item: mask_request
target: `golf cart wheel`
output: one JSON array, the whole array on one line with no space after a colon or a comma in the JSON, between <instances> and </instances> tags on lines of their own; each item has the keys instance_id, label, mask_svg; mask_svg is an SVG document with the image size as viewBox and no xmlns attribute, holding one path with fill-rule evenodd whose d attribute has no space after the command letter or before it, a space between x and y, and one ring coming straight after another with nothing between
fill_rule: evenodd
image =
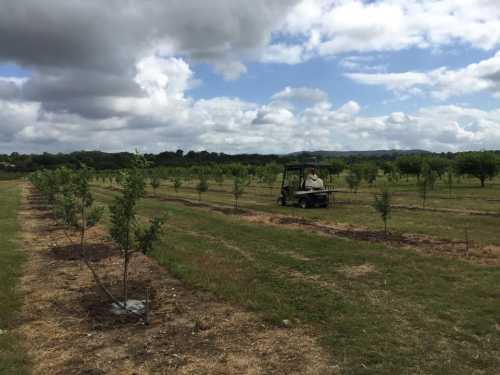
<instances>
[{"instance_id":1,"label":"golf cart wheel","mask_svg":"<svg viewBox=\"0 0 500 375\"><path fill-rule=\"evenodd\" d=\"M307 199L303 198L299 200L299 204L300 208L304 209L308 208L309 205L308 204Z\"/></svg>"}]
</instances>

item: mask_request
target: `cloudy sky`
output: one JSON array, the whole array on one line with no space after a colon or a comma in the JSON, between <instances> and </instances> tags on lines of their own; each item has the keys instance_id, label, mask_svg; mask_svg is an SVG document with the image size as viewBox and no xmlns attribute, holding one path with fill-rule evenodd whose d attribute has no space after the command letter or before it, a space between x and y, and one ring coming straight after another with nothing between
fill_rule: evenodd
<instances>
[{"instance_id":1,"label":"cloudy sky","mask_svg":"<svg viewBox=\"0 0 500 375\"><path fill-rule=\"evenodd\" d=\"M105 0L0 0L0 153L87 150L117 151L138 149L145 152L181 149L236 153L244 152L281 153L302 150L362 150L396 148L417 148L438 151L451 151L500 148L500 0Z\"/></svg>"}]
</instances>

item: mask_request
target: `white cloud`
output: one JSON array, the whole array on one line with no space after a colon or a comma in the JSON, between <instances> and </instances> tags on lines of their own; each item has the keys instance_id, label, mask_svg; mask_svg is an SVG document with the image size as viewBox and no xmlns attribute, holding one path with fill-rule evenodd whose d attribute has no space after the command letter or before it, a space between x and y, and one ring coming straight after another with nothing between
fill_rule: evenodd
<instances>
[{"instance_id":1,"label":"white cloud","mask_svg":"<svg viewBox=\"0 0 500 375\"><path fill-rule=\"evenodd\" d=\"M423 72L382 73L384 66L362 57L377 51L391 51L409 48L438 48L459 43L486 50L496 49L500 41L500 7L497 0L380 0L375 2L338 0L302 0L257 1L217 0L209 2L190 0L168 4L157 0L128 2L123 8L95 0L80 2L51 1L49 5L33 0L15 2L0 0L0 5L10 12L0 12L0 32L0 51L0 59L28 67L33 75L29 79L0 78L0 147L4 150L30 152L83 149L100 149L111 151L140 149L151 152L180 148L233 152L284 152L308 149L424 148L442 151L499 147L500 111L484 111L463 106L430 106L408 113L397 112L378 116L364 116L358 103L353 100L334 106L323 91L309 87L287 87L272 96L269 103L253 103L226 97L196 100L188 92L197 83L190 63L207 62L213 65L214 71L229 80L236 79L248 69L244 63L254 61L295 64L317 57L360 52L362 56L347 56L339 64L349 70L348 77L360 83L383 86L402 96L429 94L438 99L484 91L500 94L500 52L491 58L460 69L441 68ZM293 107L293 100L300 100L302 105Z\"/></svg>"},{"instance_id":2,"label":"white cloud","mask_svg":"<svg viewBox=\"0 0 500 375\"><path fill-rule=\"evenodd\" d=\"M327 100L329 94L317 88L299 87L296 88L287 86L286 88L272 96L272 99L277 100L296 100L310 102L318 102Z\"/></svg>"},{"instance_id":3,"label":"white cloud","mask_svg":"<svg viewBox=\"0 0 500 375\"><path fill-rule=\"evenodd\" d=\"M274 31L278 35L285 35L300 40L294 45L287 45L287 50L291 50L296 46L297 56L300 49L309 51L307 55L299 54L302 61L315 55L330 56L350 52L396 51L413 47L434 49L458 42L486 50L492 50L500 44L500 7L497 0L442 0L438 1L402 0L381 0L374 2L366 2L359 0L301 0L288 14L284 21L278 24ZM276 54L275 62L286 62L289 56Z\"/></svg>"},{"instance_id":4,"label":"white cloud","mask_svg":"<svg viewBox=\"0 0 500 375\"><path fill-rule=\"evenodd\" d=\"M355 56L348 56L344 58L339 61L339 66L344 69L349 71L364 72L385 72L388 66L384 64L375 63L375 60L382 58L380 56L366 55L357 55Z\"/></svg>"},{"instance_id":5,"label":"white cloud","mask_svg":"<svg viewBox=\"0 0 500 375\"><path fill-rule=\"evenodd\" d=\"M500 52L497 52L492 58L484 60L478 63L468 65L464 68L455 70L444 67L425 72L381 73L350 73L346 74L347 77L359 83L370 85L379 85L396 92L405 92L411 95L418 95L422 93L422 88L427 89L435 99L445 100L453 96L458 96L477 93L483 91L488 91L496 95L500 95Z\"/></svg>"},{"instance_id":6,"label":"white cloud","mask_svg":"<svg viewBox=\"0 0 500 375\"><path fill-rule=\"evenodd\" d=\"M283 44L279 43L270 45L263 49L261 57L261 61L265 63L280 63L291 64L291 65L300 63L305 60L304 52L304 48L299 45L291 45Z\"/></svg>"},{"instance_id":7,"label":"white cloud","mask_svg":"<svg viewBox=\"0 0 500 375\"><path fill-rule=\"evenodd\" d=\"M236 80L243 74L247 72L247 69L245 65L238 61L216 61L214 64L214 71L219 74L222 75L225 80L230 81Z\"/></svg>"},{"instance_id":8,"label":"white cloud","mask_svg":"<svg viewBox=\"0 0 500 375\"><path fill-rule=\"evenodd\" d=\"M134 99L139 103L149 100L147 112L138 103L130 103L129 116L102 120L85 119L75 114L44 112L37 103L19 103L0 101L0 121L8 126L2 126L0 133L0 146L7 151L35 152L61 150L66 151L77 149L99 149L111 151L140 149L145 152L157 152L167 149L205 149L228 152L267 152L280 153L308 149L335 149L340 150L394 148L421 148L439 151L455 151L468 149L497 148L500 143L500 110L487 111L461 106L434 106L422 108L411 114L398 112L380 116L362 116L359 103L350 101L336 108L328 101L313 102L311 106L301 109L288 108L275 101L262 105L233 98L220 97L207 100L177 100L165 110L165 103L155 99L157 92L152 90L151 97ZM162 90L168 90L164 84Z\"/></svg>"}]
</instances>

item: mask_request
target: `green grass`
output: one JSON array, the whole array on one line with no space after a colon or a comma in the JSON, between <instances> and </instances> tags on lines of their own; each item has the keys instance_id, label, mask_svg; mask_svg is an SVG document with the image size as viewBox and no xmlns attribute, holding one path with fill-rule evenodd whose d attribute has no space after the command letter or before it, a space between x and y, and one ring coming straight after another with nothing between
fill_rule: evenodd
<instances>
[{"instance_id":1,"label":"green grass","mask_svg":"<svg viewBox=\"0 0 500 375\"><path fill-rule=\"evenodd\" d=\"M27 373L27 366L26 359L18 344L17 338L8 332L14 327L16 320L16 315L19 310L21 303L20 296L16 288L16 281L20 271L20 267L24 259L24 255L19 251L17 241L17 230L16 213L19 206L20 198L20 193L19 184L13 181L1 181L0 184L0 262L0 329L6 332L0 335L0 374L23 374Z\"/></svg>"},{"instance_id":2,"label":"green grass","mask_svg":"<svg viewBox=\"0 0 500 375\"><path fill-rule=\"evenodd\" d=\"M392 216L389 222L389 230L396 233L414 233L446 239L461 241L465 239L465 228L468 228L469 239L480 245L500 245L500 217L496 216L471 215L466 213L400 209L394 207ZM252 187L239 201L239 207L255 209L261 211L293 215L315 220L320 220L326 223L344 223L363 226L373 230L383 230L383 223L377 213L371 206L373 199L373 192L367 190L358 194L344 193L336 194L337 205L328 209L310 209L304 210L291 207L281 207L276 204L278 189L274 189L274 195L270 195L268 189L259 189L256 194ZM447 199L438 191L434 193L442 198L432 198L427 202L427 207L471 209L500 212L500 206L498 202L489 202L480 198L500 199L500 189L495 185L488 185L484 190L473 185L466 190L477 191L476 199ZM228 192L212 191L221 189L218 185L209 185L212 190L202 195L202 201L232 206L233 198ZM163 186L156 192L160 195L175 196L194 200L198 200L198 195L195 190L184 187L179 193L175 193L170 186ZM414 195L394 196L394 204L415 205L421 206L421 201ZM468 206L461 205L460 202L468 202Z\"/></svg>"},{"instance_id":3,"label":"green grass","mask_svg":"<svg viewBox=\"0 0 500 375\"><path fill-rule=\"evenodd\" d=\"M314 328L345 374L496 374L500 364L500 335L496 328L498 323L500 272L498 268L477 266L458 260L425 256L405 250L390 249L370 243L321 236L301 231L247 223L237 218L148 199L140 205L140 214L147 216L160 215L166 212L170 215L162 243L152 254L156 259L193 287L207 289L227 300L257 312L269 321L277 323L286 318L298 325L306 324ZM366 264L373 266L375 271L356 277L349 277L344 269ZM109 202L114 193L100 191L95 195L101 202Z\"/></svg>"}]
</instances>

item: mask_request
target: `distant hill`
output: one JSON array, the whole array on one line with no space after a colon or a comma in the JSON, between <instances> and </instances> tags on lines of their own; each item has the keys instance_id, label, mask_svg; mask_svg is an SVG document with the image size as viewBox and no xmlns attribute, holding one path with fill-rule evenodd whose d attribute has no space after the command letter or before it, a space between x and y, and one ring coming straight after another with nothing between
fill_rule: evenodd
<instances>
[{"instance_id":1,"label":"distant hill","mask_svg":"<svg viewBox=\"0 0 500 375\"><path fill-rule=\"evenodd\" d=\"M370 157L393 156L407 155L420 154L430 154L431 152L424 150L413 149L415 150L382 150L360 151L328 151L324 150L312 151L303 151L295 152L287 154L287 156L298 156L305 155L313 157L342 157L361 156Z\"/></svg>"}]
</instances>

